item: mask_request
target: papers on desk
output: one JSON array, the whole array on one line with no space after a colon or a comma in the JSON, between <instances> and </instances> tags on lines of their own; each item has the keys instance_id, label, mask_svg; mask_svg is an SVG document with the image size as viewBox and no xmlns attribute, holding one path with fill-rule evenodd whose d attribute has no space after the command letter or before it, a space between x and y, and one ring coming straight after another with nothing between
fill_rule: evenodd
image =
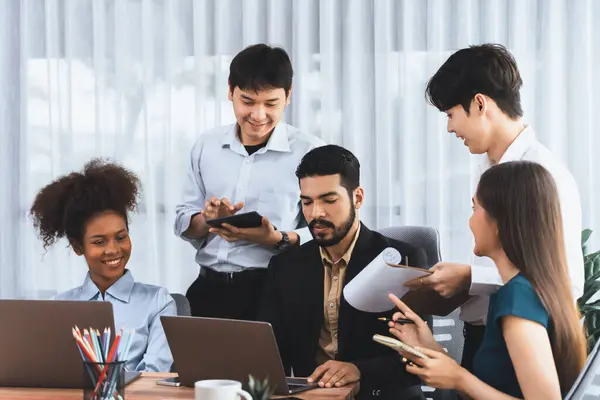
<instances>
[{"instance_id":1,"label":"papers on desk","mask_svg":"<svg viewBox=\"0 0 600 400\"><path fill-rule=\"evenodd\" d=\"M344 296L350 305L359 310L367 312L382 312L389 311L395 307L388 297L388 293L394 293L397 297L401 298L408 292L408 288L404 287L404 283L412 279L423 277L432 273L428 270L399 265L402 259L401 255L396 249L389 247L383 251L374 259L350 282L344 288Z\"/></svg>"}]
</instances>

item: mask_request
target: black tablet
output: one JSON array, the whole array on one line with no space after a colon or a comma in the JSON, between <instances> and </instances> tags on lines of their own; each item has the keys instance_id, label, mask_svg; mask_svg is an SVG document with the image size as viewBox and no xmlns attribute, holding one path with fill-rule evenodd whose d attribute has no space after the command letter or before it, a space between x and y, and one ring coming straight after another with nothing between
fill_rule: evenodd
<instances>
[{"instance_id":1,"label":"black tablet","mask_svg":"<svg viewBox=\"0 0 600 400\"><path fill-rule=\"evenodd\" d=\"M212 227L221 227L224 222L228 224L239 228L250 228L257 227L261 226L262 222L262 216L253 210L252 212L245 213L235 214L231 216L207 220L206 223Z\"/></svg>"}]
</instances>

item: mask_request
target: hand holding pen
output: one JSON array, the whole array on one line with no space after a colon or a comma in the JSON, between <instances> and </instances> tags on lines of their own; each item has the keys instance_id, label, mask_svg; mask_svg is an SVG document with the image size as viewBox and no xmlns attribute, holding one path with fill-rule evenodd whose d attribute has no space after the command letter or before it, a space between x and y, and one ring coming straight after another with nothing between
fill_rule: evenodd
<instances>
[{"instance_id":1,"label":"hand holding pen","mask_svg":"<svg viewBox=\"0 0 600 400\"><path fill-rule=\"evenodd\" d=\"M390 329L390 333L401 341L408 345L415 347L426 348L438 351L443 351L442 347L438 344L433 335L430 328L424 320L415 313L404 303L394 295L390 293L389 297L400 311L396 312L388 323ZM402 320L407 320L412 321L409 323L398 323Z\"/></svg>"}]
</instances>

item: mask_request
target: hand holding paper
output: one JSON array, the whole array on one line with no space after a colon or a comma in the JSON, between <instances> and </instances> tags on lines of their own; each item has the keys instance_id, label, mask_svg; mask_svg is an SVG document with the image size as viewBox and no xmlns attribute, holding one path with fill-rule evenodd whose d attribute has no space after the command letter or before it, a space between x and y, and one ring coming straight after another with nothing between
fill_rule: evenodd
<instances>
[{"instance_id":1,"label":"hand holding paper","mask_svg":"<svg viewBox=\"0 0 600 400\"><path fill-rule=\"evenodd\" d=\"M429 287L445 298L450 298L460 292L468 290L471 282L471 267L468 265L445 262L439 262L431 268L432 274L422 280L417 279L406 282L406 286L411 289L420 289L424 287Z\"/></svg>"},{"instance_id":2,"label":"hand holding paper","mask_svg":"<svg viewBox=\"0 0 600 400\"><path fill-rule=\"evenodd\" d=\"M348 303L358 310L375 313L389 311L395 307L388 297L388 293L392 293L401 299L410 290L403 284L411 279L415 279L429 275L430 271L418 268L412 268L408 266L402 266L398 265L402 259L401 254L395 248L389 247L385 249L350 282L344 287L344 296Z\"/></svg>"}]
</instances>

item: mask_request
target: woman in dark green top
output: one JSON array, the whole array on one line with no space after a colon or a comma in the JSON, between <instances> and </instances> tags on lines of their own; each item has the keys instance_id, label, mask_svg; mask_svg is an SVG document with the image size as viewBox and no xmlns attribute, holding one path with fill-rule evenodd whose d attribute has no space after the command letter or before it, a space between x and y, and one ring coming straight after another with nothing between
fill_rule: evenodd
<instances>
[{"instance_id":1,"label":"woman in dark green top","mask_svg":"<svg viewBox=\"0 0 600 400\"><path fill-rule=\"evenodd\" d=\"M504 337L502 327L502 317L514 316L537 323L548 331L549 327L549 316L540 299L534 290L531 284L523 275L519 273L507 282L495 294L491 295L485 334L482 344L474 359L474 370L478 378L505 393L521 399L523 396Z\"/></svg>"},{"instance_id":2,"label":"woman in dark green top","mask_svg":"<svg viewBox=\"0 0 600 400\"><path fill-rule=\"evenodd\" d=\"M393 319L406 318L416 321L414 325L390 324L390 332L407 344L419 347L430 358L424 359L409 357L416 365L406 366L409 372L419 375L427 385L437 388L456 389L468 398L489 400L518 398L547 400L560 399L567 393L583 367L587 355L585 338L570 287L566 264L559 199L553 178L540 164L523 161L500 163L482 174L473 203L473 214L469 222L475 241L474 253L478 256L487 256L493 260L505 284L490 299L485 335L474 361L474 374L470 373L445 354L425 323L395 296L389 295L401 312L396 313Z\"/></svg>"}]
</instances>

